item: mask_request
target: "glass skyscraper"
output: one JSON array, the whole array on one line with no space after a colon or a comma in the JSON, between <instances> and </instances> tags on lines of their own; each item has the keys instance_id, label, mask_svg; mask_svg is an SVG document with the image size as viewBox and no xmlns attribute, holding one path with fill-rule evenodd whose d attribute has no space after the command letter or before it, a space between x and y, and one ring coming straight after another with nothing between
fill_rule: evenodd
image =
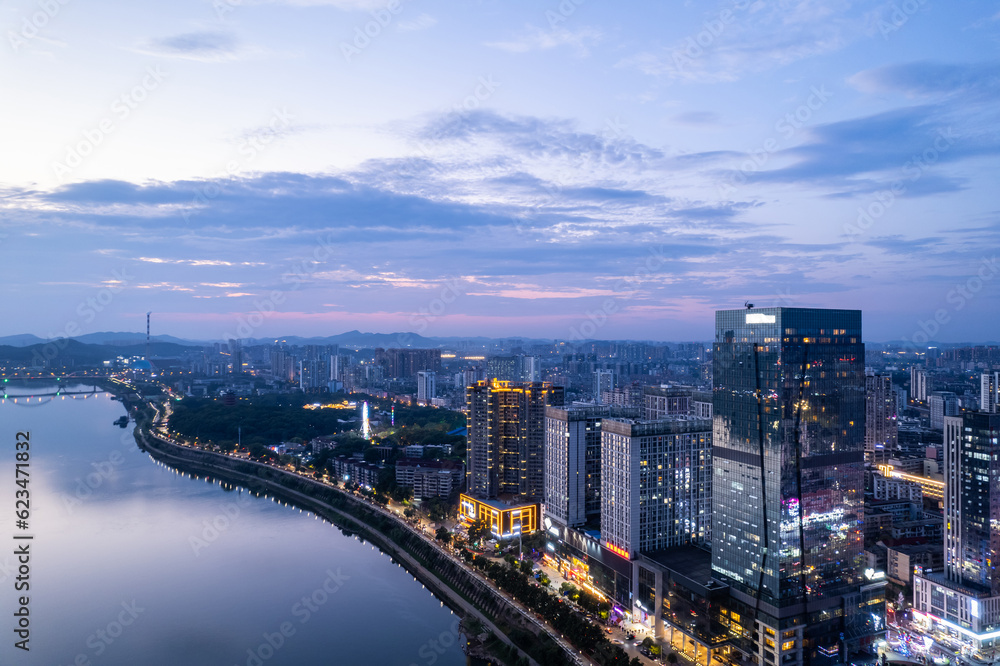
<instances>
[{"instance_id":1,"label":"glass skyscraper","mask_svg":"<svg viewBox=\"0 0 1000 666\"><path fill-rule=\"evenodd\" d=\"M863 574L863 486L865 438L865 379L861 311L790 308L755 308L717 312L713 362L713 528L712 567L714 574L730 585L741 634L749 638L762 664L837 663L869 642L884 628L883 584L866 581Z\"/></svg>"}]
</instances>

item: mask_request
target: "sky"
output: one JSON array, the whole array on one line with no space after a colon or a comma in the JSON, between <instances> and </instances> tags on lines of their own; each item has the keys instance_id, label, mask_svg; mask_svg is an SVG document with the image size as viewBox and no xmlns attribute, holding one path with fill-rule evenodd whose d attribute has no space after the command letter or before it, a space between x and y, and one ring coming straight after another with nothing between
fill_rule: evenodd
<instances>
[{"instance_id":1,"label":"sky","mask_svg":"<svg viewBox=\"0 0 1000 666\"><path fill-rule=\"evenodd\" d=\"M1000 10L995 2L754 0L683 2L347 0L207 0L147 1L13 0L0 6L0 263L4 312L0 335L70 336L97 331L140 331L152 310L153 332L197 339L410 331L421 335L672 340L711 340L715 310L754 305L862 309L866 340L1000 341L1000 193Z\"/></svg>"}]
</instances>

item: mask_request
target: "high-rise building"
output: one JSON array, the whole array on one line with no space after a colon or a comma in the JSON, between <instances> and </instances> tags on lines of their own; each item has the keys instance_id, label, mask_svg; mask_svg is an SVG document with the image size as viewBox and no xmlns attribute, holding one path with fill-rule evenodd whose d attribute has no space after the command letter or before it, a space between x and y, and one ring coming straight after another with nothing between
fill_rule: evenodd
<instances>
[{"instance_id":1,"label":"high-rise building","mask_svg":"<svg viewBox=\"0 0 1000 666\"><path fill-rule=\"evenodd\" d=\"M926 371L920 367L916 365L910 367L910 397L916 401L925 401L927 398L927 380Z\"/></svg>"},{"instance_id":2,"label":"high-rise building","mask_svg":"<svg viewBox=\"0 0 1000 666\"><path fill-rule=\"evenodd\" d=\"M884 582L865 582L863 571L865 360L860 311L776 307L716 312L716 338L713 349L713 484L712 568L715 575L730 585L731 602L740 619L740 630L751 634L760 664L838 663L872 642L884 629Z\"/></svg>"},{"instance_id":3,"label":"high-rise building","mask_svg":"<svg viewBox=\"0 0 1000 666\"><path fill-rule=\"evenodd\" d=\"M230 355L230 374L235 375L239 375L243 373L243 353L242 344L240 340L229 339L228 343Z\"/></svg>"},{"instance_id":4,"label":"high-rise building","mask_svg":"<svg viewBox=\"0 0 1000 666\"><path fill-rule=\"evenodd\" d=\"M991 651L1000 647L1000 573L995 568L1000 553L1000 533L994 526L1000 518L1000 490L996 481L1000 474L1000 415L981 411L944 419L945 477L945 513L944 572L917 572L913 578L913 595L914 619L929 629L955 634L974 650Z\"/></svg>"},{"instance_id":5,"label":"high-rise building","mask_svg":"<svg viewBox=\"0 0 1000 666\"><path fill-rule=\"evenodd\" d=\"M487 379L514 382L535 382L541 379L541 361L539 357L519 354L518 355L490 356L487 361L486 373Z\"/></svg>"},{"instance_id":6,"label":"high-rise building","mask_svg":"<svg viewBox=\"0 0 1000 666\"><path fill-rule=\"evenodd\" d=\"M891 376L871 373L866 373L865 382L865 456L867 461L873 464L883 464L897 447L898 433L898 424L896 408L896 398L891 381Z\"/></svg>"},{"instance_id":7,"label":"high-rise building","mask_svg":"<svg viewBox=\"0 0 1000 666\"><path fill-rule=\"evenodd\" d=\"M537 356L521 356L521 376L520 381L531 382L536 382L541 380L541 359Z\"/></svg>"},{"instance_id":8,"label":"high-rise building","mask_svg":"<svg viewBox=\"0 0 1000 666\"><path fill-rule=\"evenodd\" d=\"M495 380L509 382L517 382L521 380L521 373L522 369L520 357L516 356L493 356L488 358L486 371L488 380Z\"/></svg>"},{"instance_id":9,"label":"high-rise building","mask_svg":"<svg viewBox=\"0 0 1000 666\"><path fill-rule=\"evenodd\" d=\"M932 429L939 430L943 430L944 426L944 417L949 416L958 416L960 413L960 405L958 397L955 393L946 391L936 391L927 396L927 400L930 418L930 425Z\"/></svg>"},{"instance_id":10,"label":"high-rise building","mask_svg":"<svg viewBox=\"0 0 1000 666\"><path fill-rule=\"evenodd\" d=\"M605 392L610 392L615 386L614 371L609 369L597 369L594 373L594 388L595 402L602 405L602 394Z\"/></svg>"},{"instance_id":11,"label":"high-rise building","mask_svg":"<svg viewBox=\"0 0 1000 666\"><path fill-rule=\"evenodd\" d=\"M694 543L707 544L711 539L712 485L711 468L711 421L676 415L667 419L652 421L633 419L605 418L601 425L601 537L603 545L627 559L632 559L639 553Z\"/></svg>"},{"instance_id":12,"label":"high-rise building","mask_svg":"<svg viewBox=\"0 0 1000 666\"><path fill-rule=\"evenodd\" d=\"M419 371L417 374L417 394L418 401L426 402L436 397L436 372L429 371Z\"/></svg>"},{"instance_id":13,"label":"high-rise building","mask_svg":"<svg viewBox=\"0 0 1000 666\"><path fill-rule=\"evenodd\" d=\"M574 527L598 522L601 510L601 432L602 420L608 417L638 417L638 408L603 406L586 406L556 407L550 406L545 409L545 486L544 493L545 515L565 526Z\"/></svg>"},{"instance_id":14,"label":"high-rise building","mask_svg":"<svg viewBox=\"0 0 1000 666\"><path fill-rule=\"evenodd\" d=\"M466 400L468 431L467 458L467 492L483 498L495 498L501 496L517 496L542 500L544 492L545 406L563 404L563 388L546 383L514 383L495 380L478 382L466 388Z\"/></svg>"},{"instance_id":15,"label":"high-rise building","mask_svg":"<svg viewBox=\"0 0 1000 666\"><path fill-rule=\"evenodd\" d=\"M987 372L981 374L980 411L991 413L995 413L1000 412L1000 372Z\"/></svg>"}]
</instances>

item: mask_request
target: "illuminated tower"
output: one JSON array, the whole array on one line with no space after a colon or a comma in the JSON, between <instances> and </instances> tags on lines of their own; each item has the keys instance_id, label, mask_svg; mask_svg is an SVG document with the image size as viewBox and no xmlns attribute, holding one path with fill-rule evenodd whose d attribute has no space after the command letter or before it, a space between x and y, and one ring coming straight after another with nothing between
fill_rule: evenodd
<instances>
[{"instance_id":1,"label":"illuminated tower","mask_svg":"<svg viewBox=\"0 0 1000 666\"><path fill-rule=\"evenodd\" d=\"M362 436L366 439L371 439L372 433L369 417L369 406L367 401L363 402L362 417L363 422L362 427Z\"/></svg>"},{"instance_id":2,"label":"illuminated tower","mask_svg":"<svg viewBox=\"0 0 1000 666\"><path fill-rule=\"evenodd\" d=\"M467 467L468 492L483 498L494 498L504 494L542 500L544 490L545 405L561 405L563 401L563 389L547 383L516 383L493 380L492 382L480 381L466 388L466 397L468 426Z\"/></svg>"},{"instance_id":3,"label":"illuminated tower","mask_svg":"<svg viewBox=\"0 0 1000 666\"><path fill-rule=\"evenodd\" d=\"M733 610L741 620L741 630L752 634L759 662L784 665L842 663L871 643L884 629L884 581L870 584L863 579L863 498L865 403L864 350L860 311L789 308L757 308L717 312L713 364L713 483L712 568L715 575L730 585Z\"/></svg>"}]
</instances>

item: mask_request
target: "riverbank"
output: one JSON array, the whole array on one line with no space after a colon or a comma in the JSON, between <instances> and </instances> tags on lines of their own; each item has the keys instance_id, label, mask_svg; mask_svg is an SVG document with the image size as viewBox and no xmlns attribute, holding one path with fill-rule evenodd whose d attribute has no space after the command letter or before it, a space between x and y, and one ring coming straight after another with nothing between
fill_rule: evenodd
<instances>
[{"instance_id":1,"label":"riverbank","mask_svg":"<svg viewBox=\"0 0 1000 666\"><path fill-rule=\"evenodd\" d=\"M476 619L520 658L516 663L537 664L523 648L534 643L559 642L549 635L536 619L504 596L488 582L397 516L327 483L268 465L227 455L179 445L143 428L136 428L135 435L140 448L159 460L171 465L182 466L240 484L254 491L270 494L308 510L372 542L418 579L440 600L459 615ZM583 663L570 647L559 644L568 663ZM516 642L510 638L510 632L522 639ZM531 634L530 640L525 640L525 633Z\"/></svg>"}]
</instances>

